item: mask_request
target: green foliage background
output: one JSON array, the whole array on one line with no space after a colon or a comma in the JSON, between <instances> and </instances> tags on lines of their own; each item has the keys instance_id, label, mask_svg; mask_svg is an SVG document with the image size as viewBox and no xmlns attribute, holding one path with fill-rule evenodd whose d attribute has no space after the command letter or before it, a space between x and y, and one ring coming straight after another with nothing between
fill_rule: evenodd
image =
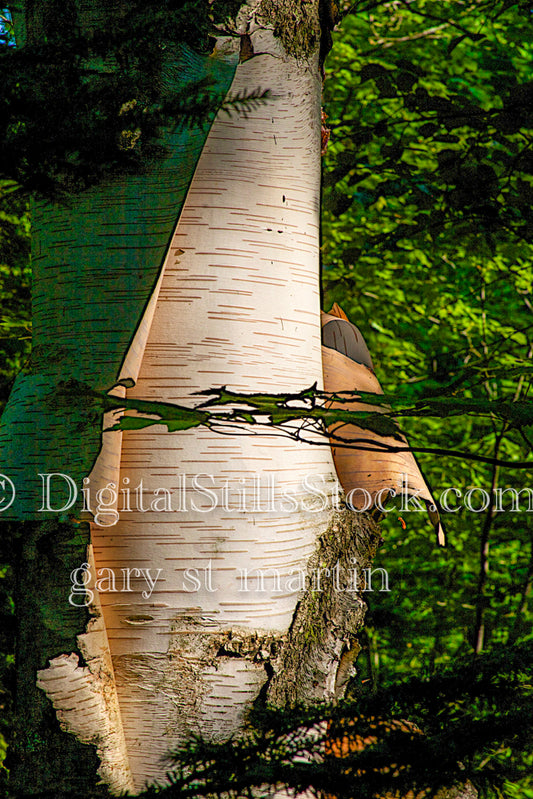
<instances>
[{"instance_id":1,"label":"green foliage background","mask_svg":"<svg viewBox=\"0 0 533 799\"><path fill-rule=\"evenodd\" d=\"M521 101L533 87L532 48L527 36L532 10L507 3L391 2L347 16L329 61L324 95L333 137L325 161L323 235L325 304L336 300L365 332L385 393L410 392L415 401L421 394L450 398L492 399L499 403L528 399L532 341L531 293L533 284L532 250L528 232L531 220L529 154L533 139L531 104ZM485 647L498 646L530 634L530 619L523 616L532 577L530 501L523 495L520 513L460 512L447 514L451 549L440 554L427 542L416 514L405 515L406 530L392 514L386 522L381 560L400 581L389 600L373 598L372 622L384 632L373 634L374 653L384 671L426 669L470 650L473 638L482 529L491 515L488 583L484 586ZM499 420L467 414L460 418L407 420L402 423L413 446L437 446L514 460L528 455L530 429L520 431ZM531 487L531 470L518 473L451 457L420 456L424 471L437 495L447 488Z\"/></svg>"},{"instance_id":2,"label":"green foliage background","mask_svg":"<svg viewBox=\"0 0 533 799\"><path fill-rule=\"evenodd\" d=\"M358 2L346 12L326 66L324 102L332 137L324 161L323 216L323 281L325 309L336 300L365 334L384 391L414 404L419 398L528 403L532 353L533 221L533 9L525 2L394 0L390 2ZM391 592L368 594L369 612L351 695L363 715L376 701L383 715L411 712L421 724L440 718L440 730L459 721L474 731L478 722L489 719L498 733L480 738L477 750L465 754L469 774L491 795L533 797L531 728L526 718L516 719L521 735L513 739L512 721L520 703L530 707L533 556L532 500L523 493L519 510L497 513L491 505L477 513L462 509L445 515L450 545L446 551L437 550L423 514L389 511L383 522L383 543L376 566L388 569ZM47 150L39 172L31 159L8 157L27 148L33 125L23 116L31 110L12 105L0 160L3 169L0 185L0 401L5 403L11 382L28 357L30 328L27 196L21 188L40 182L46 189L78 185L98 179L84 152ZM526 461L533 435L531 424L517 425L491 413L443 417L418 416L401 421L412 446L456 451L510 461ZM438 497L447 488L467 489L531 488L532 472L445 455L423 455L419 463ZM1 544L0 702L4 710L0 733L8 739L13 642L10 555ZM441 675L497 659L499 678L490 677L502 702L487 698L487 692L444 692ZM112 150L108 167L136 168L138 154ZM407 678L433 687L442 704L430 706L431 687L414 694L396 684ZM162 117L156 106L146 125L147 141ZM132 94L130 82L118 90L118 106ZM213 753L195 750L196 761L212 762ZM288 751L270 753L280 769ZM31 102L48 103L45 86ZM142 61L134 61L128 79L135 80ZM12 102L12 84L4 86L4 102ZM208 18L202 24L203 42L210 31ZM93 120L98 133L108 117ZM143 32L149 41L155 29L153 24ZM16 125L16 113L24 117L21 127ZM405 692L405 702L391 700ZM117 137L123 123L116 119Z\"/></svg>"},{"instance_id":3,"label":"green foliage background","mask_svg":"<svg viewBox=\"0 0 533 799\"><path fill-rule=\"evenodd\" d=\"M327 305L336 300L365 333L384 391L441 396L529 402L529 373L532 350L532 168L533 118L532 9L529 4L486 2L418 2L358 3L344 21L327 64L325 103L332 135L325 161L323 224L324 291ZM358 662L363 691L377 691L400 676L431 675L476 651L511 653L515 643L532 639L533 531L530 498L523 494L519 512L467 511L445 514L450 546L444 553L434 547L420 513L403 514L405 529L394 511L383 522L384 543L376 563L390 573L391 593L370 593L364 652ZM460 418L403 420L410 443L518 460L530 452L531 429L516 430L501 421L468 414ZM532 488L532 470L516 471L444 456L419 456L423 471L437 496L449 486L459 489ZM506 788L507 796L532 795L533 783L530 779ZM485 766L512 756L504 743L492 749Z\"/></svg>"}]
</instances>

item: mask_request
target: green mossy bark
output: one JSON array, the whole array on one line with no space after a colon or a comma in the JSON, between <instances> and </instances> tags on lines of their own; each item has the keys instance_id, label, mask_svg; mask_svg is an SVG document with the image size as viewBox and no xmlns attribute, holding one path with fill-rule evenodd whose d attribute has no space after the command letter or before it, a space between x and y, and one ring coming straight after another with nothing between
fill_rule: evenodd
<instances>
[{"instance_id":1,"label":"green mossy bark","mask_svg":"<svg viewBox=\"0 0 533 799\"><path fill-rule=\"evenodd\" d=\"M287 54L299 60L306 60L311 58L319 47L320 53L320 61L322 65L332 45L331 31L338 20L336 7L333 0L309 0L305 3L300 0L262 0L258 17L262 23L272 26L275 34L281 41Z\"/></svg>"},{"instance_id":2,"label":"green mossy bark","mask_svg":"<svg viewBox=\"0 0 533 799\"><path fill-rule=\"evenodd\" d=\"M364 570L371 566L381 539L379 527L370 514L358 514L347 509L335 515L329 527L320 538L317 548L308 566L312 582L297 606L290 629L277 660L267 694L268 700L274 704L282 706L341 698L360 649L356 635L362 628L366 611Z\"/></svg>"},{"instance_id":3,"label":"green mossy bark","mask_svg":"<svg viewBox=\"0 0 533 799\"><path fill-rule=\"evenodd\" d=\"M309 2L303 2L299 0L263 0L260 9L260 17L261 21L273 27L274 35L280 39L288 55L298 59L308 59L313 55L320 43L321 33L319 19L319 5L318 0L313 0Z\"/></svg>"}]
</instances>

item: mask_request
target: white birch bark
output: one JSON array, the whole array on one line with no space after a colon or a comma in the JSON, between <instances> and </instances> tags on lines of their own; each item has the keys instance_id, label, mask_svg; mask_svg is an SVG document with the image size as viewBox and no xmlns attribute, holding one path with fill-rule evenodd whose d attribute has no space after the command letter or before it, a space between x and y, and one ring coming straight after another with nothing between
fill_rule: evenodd
<instances>
[{"instance_id":1,"label":"white birch bark","mask_svg":"<svg viewBox=\"0 0 533 799\"><path fill-rule=\"evenodd\" d=\"M308 561L331 518L331 508L316 512L319 500L304 489L304 479L331 494L334 471L329 448L300 445L277 436L223 435L206 430L168 434L162 426L123 435L119 489L131 488L130 511L121 511L124 494L119 501L120 520L114 527L93 527L96 567L116 575L115 593L104 583L101 598L112 656L129 760L137 790L146 782L165 779L164 755L191 731L214 737L230 735L241 723L245 712L267 678L265 664L291 624ZM231 93L258 88L271 90L272 100L247 115L218 115L199 163L171 248L184 252L167 260L155 313L137 383L130 396L192 404L194 392L224 384L235 391L298 391L322 379L318 269L320 134L320 76L316 59L299 63L287 55L269 30L257 29L251 36L256 55L239 66ZM182 494L182 482L203 473L202 484L216 491L217 507L209 510L210 501L194 489ZM150 570L150 577L160 576L150 594L145 577L133 578L124 592L123 569ZM240 570L254 573L279 574L279 583L267 576L264 591L253 577L244 585ZM132 491L143 480L145 508L158 499L157 510L134 510L140 496ZM247 487L246 510L239 510L238 488ZM199 589L186 577L186 569L198 569ZM225 482L230 486L229 503L221 507ZM280 489L293 494L298 507L281 497ZM268 507L271 481L276 485L273 508ZM171 496L172 512L164 510L166 491ZM251 496L261 482L262 499Z\"/></svg>"}]
</instances>

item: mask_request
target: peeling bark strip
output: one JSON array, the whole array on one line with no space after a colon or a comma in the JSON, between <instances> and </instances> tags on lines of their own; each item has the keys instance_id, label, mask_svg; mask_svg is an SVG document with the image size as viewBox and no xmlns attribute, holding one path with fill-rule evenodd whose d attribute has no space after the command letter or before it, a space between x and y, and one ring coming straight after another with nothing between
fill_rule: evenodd
<instances>
[{"instance_id":1,"label":"peeling bark strip","mask_svg":"<svg viewBox=\"0 0 533 799\"><path fill-rule=\"evenodd\" d=\"M98 593L93 591L94 600L90 606L91 617L86 632L76 639L86 666L82 666L78 655L73 652L69 655L63 654L51 659L48 667L37 672L37 686L43 690L52 703L63 730L74 734L82 743L95 745L100 762L98 776L116 794L133 793L134 787L129 766L108 641L99 600ZM94 575L94 559L89 546L88 561Z\"/></svg>"},{"instance_id":2,"label":"peeling bark strip","mask_svg":"<svg viewBox=\"0 0 533 799\"><path fill-rule=\"evenodd\" d=\"M380 510L388 496L410 496L424 500L429 517L435 531L439 545L445 546L445 535L435 501L412 452L386 452L383 447L396 445L396 440L361 428L356 425L341 422L330 426L329 431L345 441L354 441L354 447L336 447L333 438L333 457L338 477L350 505L360 510L368 510L377 503ZM323 358L324 387L327 392L339 394L358 390L378 394L384 393L375 374L370 353L359 329L349 321L343 310L335 303L329 313L322 313ZM339 403L332 402L330 407L341 407L347 410L362 411L380 409L361 402ZM415 507L421 503L415 498Z\"/></svg>"}]
</instances>

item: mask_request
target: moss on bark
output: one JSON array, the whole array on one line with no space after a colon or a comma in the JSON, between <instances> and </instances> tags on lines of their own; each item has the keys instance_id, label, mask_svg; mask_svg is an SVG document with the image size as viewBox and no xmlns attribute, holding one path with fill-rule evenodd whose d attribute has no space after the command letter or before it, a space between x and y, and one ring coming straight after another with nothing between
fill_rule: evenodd
<instances>
[{"instance_id":1,"label":"moss on bark","mask_svg":"<svg viewBox=\"0 0 533 799\"><path fill-rule=\"evenodd\" d=\"M320 45L321 35L319 16L319 0L311 0L307 2L301 0L263 0L260 7L258 18L261 22L272 27L275 35L280 39L288 55L292 56L298 59L309 59Z\"/></svg>"},{"instance_id":2,"label":"moss on bark","mask_svg":"<svg viewBox=\"0 0 533 799\"><path fill-rule=\"evenodd\" d=\"M359 650L356 634L363 624L366 608L364 597L364 570L370 567L381 539L378 525L368 514L360 515L347 509L335 515L329 527L319 540L317 548L309 564L309 587L298 604L290 629L274 666L274 674L268 690L268 701L280 705L289 705L297 703L338 699L342 696Z\"/></svg>"}]
</instances>

